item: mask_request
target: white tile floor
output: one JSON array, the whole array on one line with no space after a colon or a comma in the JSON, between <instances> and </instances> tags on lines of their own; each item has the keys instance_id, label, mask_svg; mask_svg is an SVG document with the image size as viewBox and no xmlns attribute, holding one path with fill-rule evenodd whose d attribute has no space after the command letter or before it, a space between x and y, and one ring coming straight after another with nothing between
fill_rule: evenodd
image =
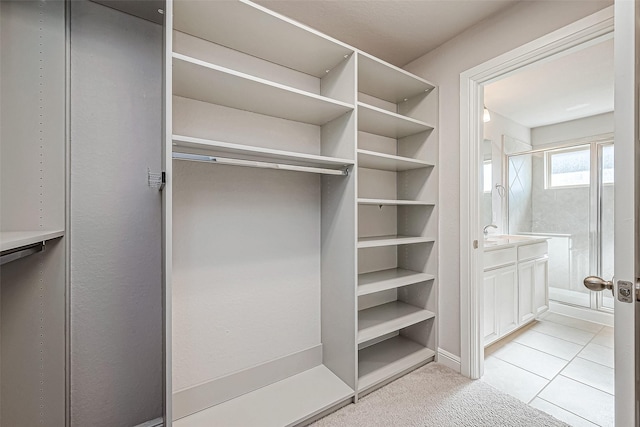
<instances>
[{"instance_id":1,"label":"white tile floor","mask_svg":"<svg viewBox=\"0 0 640 427\"><path fill-rule=\"evenodd\" d=\"M548 313L530 325L485 349L485 373L482 380L503 391L573 426L614 426L614 413L613 328L553 313Z\"/></svg>"}]
</instances>

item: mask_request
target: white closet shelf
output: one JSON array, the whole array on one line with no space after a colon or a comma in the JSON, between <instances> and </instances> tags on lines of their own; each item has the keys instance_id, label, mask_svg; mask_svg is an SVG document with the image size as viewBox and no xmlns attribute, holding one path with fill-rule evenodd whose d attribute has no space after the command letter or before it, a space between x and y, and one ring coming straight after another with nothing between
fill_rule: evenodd
<instances>
[{"instance_id":1,"label":"white closet shelf","mask_svg":"<svg viewBox=\"0 0 640 427\"><path fill-rule=\"evenodd\" d=\"M429 319L436 316L433 312L399 301L394 301L388 303L369 308L358 312L358 342L359 344Z\"/></svg>"},{"instance_id":2,"label":"white closet shelf","mask_svg":"<svg viewBox=\"0 0 640 427\"><path fill-rule=\"evenodd\" d=\"M358 238L358 248L367 248L389 246L410 244L427 243L436 241L432 237L417 236L387 235L388 236L384 236L362 237Z\"/></svg>"},{"instance_id":3,"label":"white closet shelf","mask_svg":"<svg viewBox=\"0 0 640 427\"><path fill-rule=\"evenodd\" d=\"M394 103L398 103L404 100L431 90L435 87L435 85L408 72L378 59L363 52L359 52L358 61L358 79L359 91L375 97L381 99Z\"/></svg>"},{"instance_id":4,"label":"white closet shelf","mask_svg":"<svg viewBox=\"0 0 640 427\"><path fill-rule=\"evenodd\" d=\"M350 398L354 395L354 391L343 382L324 365L320 365L298 374L204 410L172 422L175 427L226 426L247 426L278 427L295 425L337 404Z\"/></svg>"},{"instance_id":5,"label":"white closet shelf","mask_svg":"<svg viewBox=\"0 0 640 427\"><path fill-rule=\"evenodd\" d=\"M358 368L359 375L358 386L359 391L363 391L377 384L416 366L429 361L435 357L435 352L417 343L402 336L397 336L360 350L358 356L359 361Z\"/></svg>"},{"instance_id":6,"label":"white closet shelf","mask_svg":"<svg viewBox=\"0 0 640 427\"><path fill-rule=\"evenodd\" d=\"M418 283L435 279L434 275L400 268L382 270L358 275L358 286L357 295L359 296Z\"/></svg>"},{"instance_id":7,"label":"white closet shelf","mask_svg":"<svg viewBox=\"0 0 640 427\"><path fill-rule=\"evenodd\" d=\"M433 126L425 122L385 110L362 102L358 102L358 127L360 131L397 139L434 129Z\"/></svg>"},{"instance_id":8,"label":"white closet shelf","mask_svg":"<svg viewBox=\"0 0 640 427\"><path fill-rule=\"evenodd\" d=\"M256 4L242 1L174 1L173 23L174 29L233 49L320 78L326 75L326 70L332 68L353 53L353 49L314 30Z\"/></svg>"},{"instance_id":9,"label":"white closet shelf","mask_svg":"<svg viewBox=\"0 0 640 427\"><path fill-rule=\"evenodd\" d=\"M180 54L173 52L173 94L178 96L275 117L317 125L322 125L354 109L353 105L329 98L276 83Z\"/></svg>"},{"instance_id":10,"label":"white closet shelf","mask_svg":"<svg viewBox=\"0 0 640 427\"><path fill-rule=\"evenodd\" d=\"M48 241L49 240L61 237L65 234L63 230L36 230L34 231L24 231L0 232L0 252L10 251L18 248Z\"/></svg>"},{"instance_id":11,"label":"white closet shelf","mask_svg":"<svg viewBox=\"0 0 640 427\"><path fill-rule=\"evenodd\" d=\"M223 154L233 158L263 161L275 161L292 165L336 169L343 169L347 166L355 164L354 160L345 159L280 150L211 140L178 135L173 135L172 139L174 147L183 147L197 150L201 153L205 153L209 155Z\"/></svg>"},{"instance_id":12,"label":"white closet shelf","mask_svg":"<svg viewBox=\"0 0 640 427\"><path fill-rule=\"evenodd\" d=\"M366 168L394 171L402 171L422 168L433 167L434 165L424 161L392 155L366 150L358 149L358 166Z\"/></svg>"},{"instance_id":13,"label":"white closet shelf","mask_svg":"<svg viewBox=\"0 0 640 427\"><path fill-rule=\"evenodd\" d=\"M365 205L374 205L379 206L383 205L396 206L435 206L435 203L431 202L415 200L407 200L385 199L380 199L358 198L358 204Z\"/></svg>"}]
</instances>

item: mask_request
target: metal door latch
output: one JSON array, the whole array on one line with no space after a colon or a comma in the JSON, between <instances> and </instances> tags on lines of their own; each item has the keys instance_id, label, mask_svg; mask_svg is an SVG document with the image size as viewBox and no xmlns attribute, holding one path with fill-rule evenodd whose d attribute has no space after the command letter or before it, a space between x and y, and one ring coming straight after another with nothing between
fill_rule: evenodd
<instances>
[{"instance_id":1,"label":"metal door latch","mask_svg":"<svg viewBox=\"0 0 640 427\"><path fill-rule=\"evenodd\" d=\"M635 289L634 283L626 281L618 280L617 283L618 292L617 293L618 300L621 302L629 303L633 302L633 298Z\"/></svg>"},{"instance_id":2,"label":"metal door latch","mask_svg":"<svg viewBox=\"0 0 640 427\"><path fill-rule=\"evenodd\" d=\"M151 172L148 168L148 186L157 190L161 191L164 189L166 181L166 176L164 171L157 173Z\"/></svg>"}]
</instances>

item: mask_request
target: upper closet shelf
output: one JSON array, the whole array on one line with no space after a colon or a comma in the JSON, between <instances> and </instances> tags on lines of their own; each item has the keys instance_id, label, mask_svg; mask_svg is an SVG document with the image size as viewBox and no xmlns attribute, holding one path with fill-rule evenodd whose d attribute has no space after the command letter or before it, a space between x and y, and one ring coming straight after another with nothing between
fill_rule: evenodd
<instances>
[{"instance_id":1,"label":"upper closet shelf","mask_svg":"<svg viewBox=\"0 0 640 427\"><path fill-rule=\"evenodd\" d=\"M322 125L354 109L353 105L276 83L209 63L177 53L173 53L173 94L179 96L247 111L315 125ZM226 2L210 2L217 4Z\"/></svg>"},{"instance_id":2,"label":"upper closet shelf","mask_svg":"<svg viewBox=\"0 0 640 427\"><path fill-rule=\"evenodd\" d=\"M359 109L358 114L358 130L370 133L396 139L404 137L433 129L433 126L421 121L360 102L358 102Z\"/></svg>"},{"instance_id":3,"label":"upper closet shelf","mask_svg":"<svg viewBox=\"0 0 640 427\"><path fill-rule=\"evenodd\" d=\"M0 232L0 252L5 252L31 245L44 242L53 239L61 237L64 235L64 231L60 230L38 230L36 231L26 231L4 232Z\"/></svg>"},{"instance_id":4,"label":"upper closet shelf","mask_svg":"<svg viewBox=\"0 0 640 427\"><path fill-rule=\"evenodd\" d=\"M390 206L434 206L436 203L431 202L415 200L407 200L385 199L375 199L359 198L357 203L361 205Z\"/></svg>"},{"instance_id":5,"label":"upper closet shelf","mask_svg":"<svg viewBox=\"0 0 640 427\"><path fill-rule=\"evenodd\" d=\"M375 97L381 99L394 103L398 103L410 98L431 90L435 87L432 83L411 74L406 71L380 60L365 53L359 53L358 60L358 79L359 91Z\"/></svg>"},{"instance_id":6,"label":"upper closet shelf","mask_svg":"<svg viewBox=\"0 0 640 427\"><path fill-rule=\"evenodd\" d=\"M198 138L178 135L173 135L174 152L176 147L181 147L198 150L198 152L213 155L221 153L227 156L240 159L269 161L270 162L277 161L291 165L335 169L345 169L347 166L355 164L353 160L316 155L244 145Z\"/></svg>"},{"instance_id":7,"label":"upper closet shelf","mask_svg":"<svg viewBox=\"0 0 640 427\"><path fill-rule=\"evenodd\" d=\"M375 152L367 150L358 149L358 166L366 168L394 171L403 171L428 167L432 167L433 165L425 161Z\"/></svg>"},{"instance_id":8,"label":"upper closet shelf","mask_svg":"<svg viewBox=\"0 0 640 427\"><path fill-rule=\"evenodd\" d=\"M43 250L45 242L54 239L62 237L65 231L59 230L39 230L37 231L27 231L5 232L0 232L0 265L34 254Z\"/></svg>"},{"instance_id":9,"label":"upper closet shelf","mask_svg":"<svg viewBox=\"0 0 640 427\"><path fill-rule=\"evenodd\" d=\"M286 67L320 78L326 75L327 70L331 69L353 53L353 49L314 30L256 4L246 1L195 1L184 0L173 2L173 17L174 29Z\"/></svg>"}]
</instances>

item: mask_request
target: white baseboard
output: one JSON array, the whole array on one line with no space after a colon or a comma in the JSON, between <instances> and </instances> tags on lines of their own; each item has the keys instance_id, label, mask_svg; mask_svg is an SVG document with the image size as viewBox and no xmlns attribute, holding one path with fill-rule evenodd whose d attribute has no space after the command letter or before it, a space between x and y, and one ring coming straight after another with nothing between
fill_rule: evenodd
<instances>
[{"instance_id":1,"label":"white baseboard","mask_svg":"<svg viewBox=\"0 0 640 427\"><path fill-rule=\"evenodd\" d=\"M163 419L164 418L160 417L143 423L136 426L134 427L163 427Z\"/></svg>"},{"instance_id":2,"label":"white baseboard","mask_svg":"<svg viewBox=\"0 0 640 427\"><path fill-rule=\"evenodd\" d=\"M568 316L613 327L614 325L614 314L596 310L595 310L567 305L553 301L549 301L549 312L551 312Z\"/></svg>"},{"instance_id":3,"label":"white baseboard","mask_svg":"<svg viewBox=\"0 0 640 427\"><path fill-rule=\"evenodd\" d=\"M446 351L438 347L437 352L437 357L436 361L450 368L459 373L461 372L461 366L460 357Z\"/></svg>"}]
</instances>

